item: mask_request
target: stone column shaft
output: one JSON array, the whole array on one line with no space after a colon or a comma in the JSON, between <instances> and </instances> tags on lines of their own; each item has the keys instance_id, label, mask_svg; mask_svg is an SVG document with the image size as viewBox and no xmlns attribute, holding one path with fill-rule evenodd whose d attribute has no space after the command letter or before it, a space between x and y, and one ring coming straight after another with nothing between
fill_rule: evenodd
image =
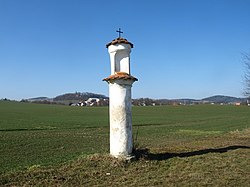
<instances>
[{"instance_id":1,"label":"stone column shaft","mask_svg":"<svg viewBox=\"0 0 250 187\"><path fill-rule=\"evenodd\" d=\"M132 138L132 123L131 100L131 89L133 81L129 80L115 80L114 82L110 83L109 82L110 105L109 109L110 117L110 154L116 157L126 157L124 158L131 156L132 152L133 145Z\"/></svg>"}]
</instances>

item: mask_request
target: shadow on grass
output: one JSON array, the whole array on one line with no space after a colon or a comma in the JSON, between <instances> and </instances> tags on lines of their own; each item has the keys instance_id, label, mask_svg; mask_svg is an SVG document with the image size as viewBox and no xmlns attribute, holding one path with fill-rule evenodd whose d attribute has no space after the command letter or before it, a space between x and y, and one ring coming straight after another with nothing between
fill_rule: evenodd
<instances>
[{"instance_id":1,"label":"shadow on grass","mask_svg":"<svg viewBox=\"0 0 250 187\"><path fill-rule=\"evenodd\" d=\"M134 154L137 160L138 159L143 158L149 160L159 160L157 161L165 160L176 157L189 157L193 156L202 155L210 153L224 153L228 151L239 149L250 149L250 147L248 146L240 146L234 145L236 146L230 146L222 148L208 149L201 150L189 152L181 153L150 153L150 150L141 148L143 149L137 148L139 149L134 150Z\"/></svg>"}]
</instances>

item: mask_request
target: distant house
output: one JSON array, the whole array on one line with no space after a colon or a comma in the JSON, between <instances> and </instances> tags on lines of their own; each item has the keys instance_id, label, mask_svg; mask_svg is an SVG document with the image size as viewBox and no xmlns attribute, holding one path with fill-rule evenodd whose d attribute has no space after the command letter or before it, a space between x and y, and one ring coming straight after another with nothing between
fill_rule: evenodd
<instances>
[{"instance_id":1,"label":"distant house","mask_svg":"<svg viewBox=\"0 0 250 187\"><path fill-rule=\"evenodd\" d=\"M100 101L100 99L98 98L90 98L86 101L85 102L86 106L96 106Z\"/></svg>"},{"instance_id":2,"label":"distant house","mask_svg":"<svg viewBox=\"0 0 250 187\"><path fill-rule=\"evenodd\" d=\"M107 106L109 103L109 99L92 98L91 98L90 98L85 101L81 101L78 103L71 103L68 105L73 106Z\"/></svg>"},{"instance_id":3,"label":"distant house","mask_svg":"<svg viewBox=\"0 0 250 187\"><path fill-rule=\"evenodd\" d=\"M82 101L78 103L80 107L81 106L86 106L86 103L83 101Z\"/></svg>"},{"instance_id":4,"label":"distant house","mask_svg":"<svg viewBox=\"0 0 250 187\"><path fill-rule=\"evenodd\" d=\"M98 98L89 98L86 102L92 103L95 102L99 102L101 100Z\"/></svg>"}]
</instances>

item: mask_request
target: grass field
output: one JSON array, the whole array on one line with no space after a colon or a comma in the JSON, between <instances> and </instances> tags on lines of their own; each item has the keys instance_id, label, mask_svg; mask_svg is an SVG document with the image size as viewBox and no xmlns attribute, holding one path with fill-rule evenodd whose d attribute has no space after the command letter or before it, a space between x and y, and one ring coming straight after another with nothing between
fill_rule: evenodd
<instances>
[{"instance_id":1,"label":"grass field","mask_svg":"<svg viewBox=\"0 0 250 187\"><path fill-rule=\"evenodd\" d=\"M218 186L250 186L250 108L245 106L223 106L213 105L177 106L133 107L133 132L137 135L136 142L137 148L136 155L138 160L130 163L114 160L108 156L109 148L109 138L108 107L76 107L22 103L1 101L0 106L0 185L11 186L94 186L174 186L199 186L203 185Z\"/></svg>"}]
</instances>

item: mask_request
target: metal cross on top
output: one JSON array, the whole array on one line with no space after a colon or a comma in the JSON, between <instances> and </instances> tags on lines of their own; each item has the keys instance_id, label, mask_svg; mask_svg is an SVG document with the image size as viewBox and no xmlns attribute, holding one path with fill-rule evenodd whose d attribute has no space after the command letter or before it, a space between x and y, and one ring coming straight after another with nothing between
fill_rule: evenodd
<instances>
[{"instance_id":1,"label":"metal cross on top","mask_svg":"<svg viewBox=\"0 0 250 187\"><path fill-rule=\"evenodd\" d=\"M122 29L120 27L119 30L115 31L119 33L119 38L121 38L121 33L124 33L120 30Z\"/></svg>"}]
</instances>

